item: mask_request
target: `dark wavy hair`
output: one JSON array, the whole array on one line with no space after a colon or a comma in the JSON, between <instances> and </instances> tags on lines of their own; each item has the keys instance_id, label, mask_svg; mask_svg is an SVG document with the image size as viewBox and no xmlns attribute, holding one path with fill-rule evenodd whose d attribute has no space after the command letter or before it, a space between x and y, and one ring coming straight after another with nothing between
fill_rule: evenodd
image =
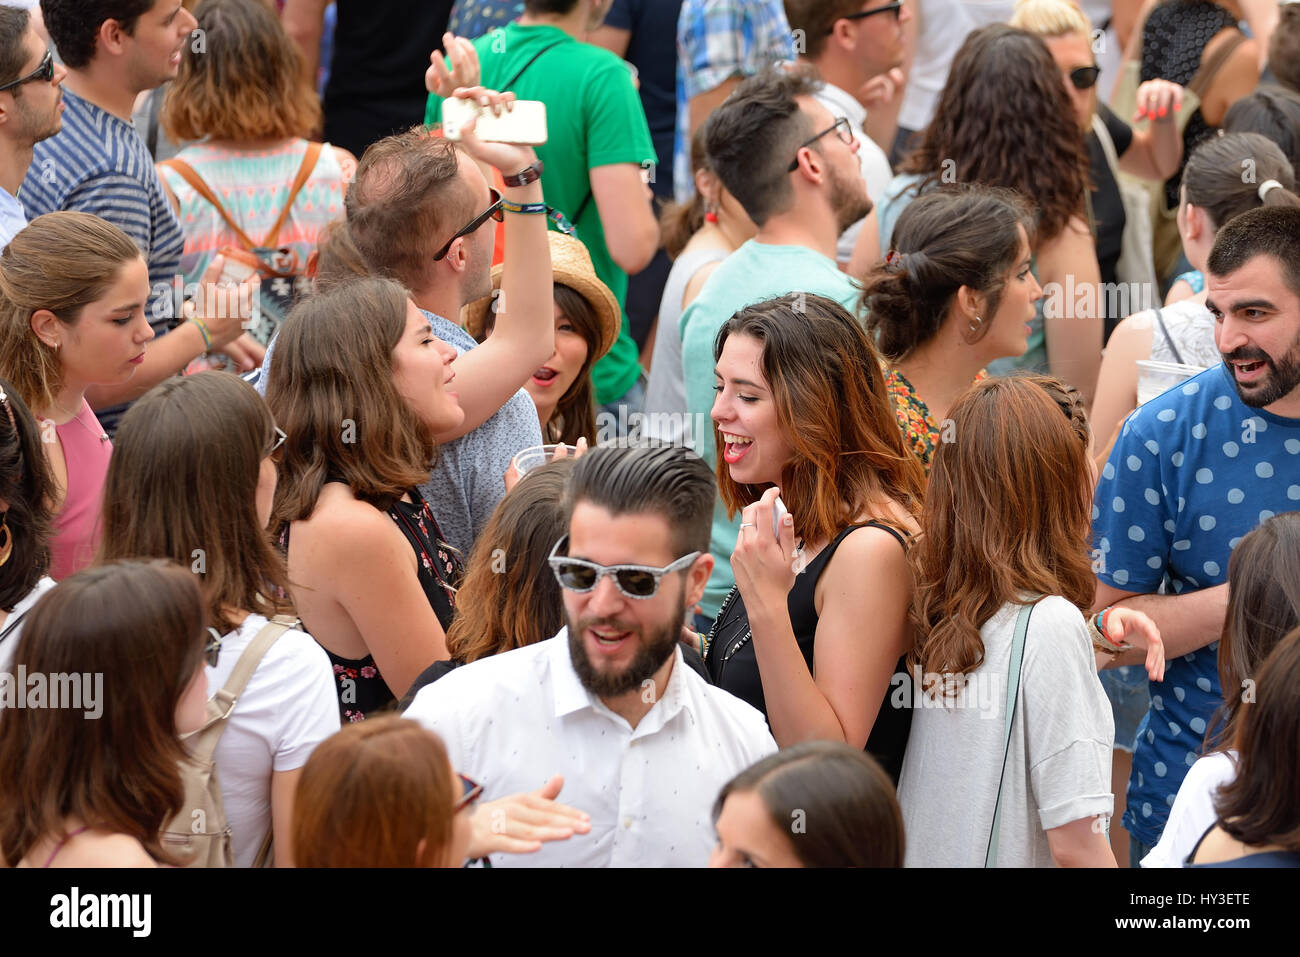
<instances>
[{"instance_id":1,"label":"dark wavy hair","mask_svg":"<svg viewBox=\"0 0 1300 957\"><path fill-rule=\"evenodd\" d=\"M794 453L781 475L782 497L797 519L799 533L807 542L829 541L871 504L887 497L917 516L924 494L925 479L921 464L905 444L886 389L879 354L859 323L836 301L821 296L800 293L749 305L732 316L718 332L714 349L715 362L720 359L727 339L733 335L752 336L762 344L761 369L773 396L778 422ZM715 429L719 491L729 515L760 498L765 488L735 483L724 460L722 434Z\"/></svg>"},{"instance_id":2,"label":"dark wavy hair","mask_svg":"<svg viewBox=\"0 0 1300 957\"><path fill-rule=\"evenodd\" d=\"M1256 702L1244 710L1235 742L1238 753L1235 778L1220 788L1213 800L1220 827L1233 838L1248 846L1276 845L1294 853L1300 851L1300 763L1297 759L1297 743L1300 739L1300 628L1284 636L1260 668Z\"/></svg>"},{"instance_id":3,"label":"dark wavy hair","mask_svg":"<svg viewBox=\"0 0 1300 957\"><path fill-rule=\"evenodd\" d=\"M996 313L1007 276L1016 264L1020 242L1020 226L1024 226L1032 248L1032 213L1020 195L1011 190L965 184L930 191L909 204L898 219L890 249L898 256L876 264L864 279L863 305L868 333L872 334L883 356L895 363L937 335L961 286L965 286L985 296L989 318ZM980 337L993 325L990 321L981 325Z\"/></svg>"},{"instance_id":4,"label":"dark wavy hair","mask_svg":"<svg viewBox=\"0 0 1300 957\"><path fill-rule=\"evenodd\" d=\"M1003 24L992 24L972 32L956 54L932 121L922 133L918 147L903 161L902 172L923 174L918 193L939 182L971 182L1014 189L1038 205L1038 234L1046 241L1058 236L1072 216L1083 214L1088 165L1084 134L1080 130L1060 73L1045 43L1039 37Z\"/></svg>"},{"instance_id":5,"label":"dark wavy hair","mask_svg":"<svg viewBox=\"0 0 1300 957\"><path fill-rule=\"evenodd\" d=\"M9 506L3 517L13 546L8 560L0 569L0 609L9 612L34 589L39 580L48 572L51 560L52 513L50 507L55 481L42 445L40 429L30 410L7 381L0 379L0 447L0 498Z\"/></svg>"},{"instance_id":6,"label":"dark wavy hair","mask_svg":"<svg viewBox=\"0 0 1300 957\"><path fill-rule=\"evenodd\" d=\"M99 31L104 22L111 19L117 21L127 35L133 35L138 18L152 9L159 0L41 0L40 5L45 26L64 65L71 69L79 69L88 65L93 57Z\"/></svg>"},{"instance_id":7,"label":"dark wavy hair","mask_svg":"<svg viewBox=\"0 0 1300 957\"><path fill-rule=\"evenodd\" d=\"M1259 133L1275 143L1284 153L1294 169L1300 168L1300 93L1277 85L1265 84L1257 88L1253 93L1234 102L1227 110L1222 125L1223 133ZM1294 9L1300 18L1300 6L1288 4L1283 9Z\"/></svg>"}]
</instances>

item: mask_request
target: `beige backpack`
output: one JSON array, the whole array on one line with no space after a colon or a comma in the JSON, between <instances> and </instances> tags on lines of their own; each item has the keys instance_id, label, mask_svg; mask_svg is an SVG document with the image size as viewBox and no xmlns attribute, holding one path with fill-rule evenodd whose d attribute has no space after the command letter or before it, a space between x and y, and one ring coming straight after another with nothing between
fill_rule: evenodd
<instances>
[{"instance_id":1,"label":"beige backpack","mask_svg":"<svg viewBox=\"0 0 1300 957\"><path fill-rule=\"evenodd\" d=\"M226 817L214 761L216 747L243 690L267 651L285 632L299 625L298 619L288 616L275 616L261 629L241 655L225 685L207 703L207 719L203 727L184 737L190 754L181 767L185 790L185 799L181 811L164 826L161 837L163 848L186 861L185 867L234 867L232 834ZM254 863L255 867L268 867L272 859L272 832L268 830Z\"/></svg>"}]
</instances>

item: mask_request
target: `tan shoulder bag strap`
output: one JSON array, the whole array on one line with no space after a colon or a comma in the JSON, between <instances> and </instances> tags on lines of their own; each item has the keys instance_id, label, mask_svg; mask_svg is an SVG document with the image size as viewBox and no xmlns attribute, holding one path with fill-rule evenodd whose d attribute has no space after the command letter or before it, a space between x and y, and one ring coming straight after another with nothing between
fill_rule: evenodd
<instances>
[{"instance_id":1,"label":"tan shoulder bag strap","mask_svg":"<svg viewBox=\"0 0 1300 957\"><path fill-rule=\"evenodd\" d=\"M1247 38L1238 30L1235 35L1220 45L1213 56L1207 61L1203 63L1189 83L1187 89L1194 92L1202 101L1210 84L1232 54Z\"/></svg>"}]
</instances>

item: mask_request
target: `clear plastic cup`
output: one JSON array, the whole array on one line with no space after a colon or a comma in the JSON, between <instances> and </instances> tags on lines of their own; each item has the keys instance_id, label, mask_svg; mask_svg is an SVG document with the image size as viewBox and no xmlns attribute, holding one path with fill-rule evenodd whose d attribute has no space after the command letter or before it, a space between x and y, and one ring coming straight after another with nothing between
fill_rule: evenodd
<instances>
[{"instance_id":1,"label":"clear plastic cup","mask_svg":"<svg viewBox=\"0 0 1300 957\"><path fill-rule=\"evenodd\" d=\"M514 468L517 476L521 478L529 471L552 460L558 449L567 448L569 457L572 457L577 450L574 446L566 446L562 444L552 444L527 448L517 453L513 460Z\"/></svg>"},{"instance_id":2,"label":"clear plastic cup","mask_svg":"<svg viewBox=\"0 0 1300 957\"><path fill-rule=\"evenodd\" d=\"M1205 370L1200 367L1148 359L1135 361L1138 368L1138 404L1141 405Z\"/></svg>"}]
</instances>

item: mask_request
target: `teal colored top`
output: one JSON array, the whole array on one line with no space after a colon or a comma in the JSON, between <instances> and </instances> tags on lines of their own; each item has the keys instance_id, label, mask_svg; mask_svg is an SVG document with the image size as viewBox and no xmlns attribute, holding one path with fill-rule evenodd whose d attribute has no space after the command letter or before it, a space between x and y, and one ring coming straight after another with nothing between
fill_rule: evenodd
<instances>
[{"instance_id":1,"label":"teal colored top","mask_svg":"<svg viewBox=\"0 0 1300 957\"><path fill-rule=\"evenodd\" d=\"M825 296L841 303L851 314L858 315L861 287L840 270L835 261L805 247L765 244L750 239L718 266L681 318L683 369L690 425L703 424L690 430L696 451L714 468L718 468L711 414L714 398L714 344L718 331L734 313L749 304L802 292ZM729 519L720 498L715 505L710 548L716 564L700 604L708 618L716 617L721 604L735 582L729 561L739 533L740 515Z\"/></svg>"},{"instance_id":2,"label":"teal colored top","mask_svg":"<svg viewBox=\"0 0 1300 957\"><path fill-rule=\"evenodd\" d=\"M643 107L626 63L608 50L578 41L555 26L521 26L513 22L473 41L481 63L481 85L499 91L535 56L545 50L510 89L521 100L541 100L546 106L548 142L534 149L545 166L541 181L546 202L564 213L575 224L577 237L588 247L596 273L624 307L629 277L615 264L607 249L604 229L591 192L589 169L628 162L651 170L657 160ZM633 386L640 371L638 350L630 334L625 307L620 334L611 351L595 363L592 373L597 405L617 401ZM441 123L441 97L430 94L425 117L426 124Z\"/></svg>"},{"instance_id":3,"label":"teal colored top","mask_svg":"<svg viewBox=\"0 0 1300 957\"><path fill-rule=\"evenodd\" d=\"M921 174L897 174L891 181L877 209L882 258L890 250L895 227L904 209L918 195L916 187L926 177ZM989 375L1004 376L1020 370L1044 373L1049 372L1044 327L1044 306L1048 299L1045 295L1035 303L1035 315L1030 324L1031 329L1026 350L1020 357L997 359L986 366ZM1031 270L1038 280L1036 255L1031 261Z\"/></svg>"}]
</instances>

